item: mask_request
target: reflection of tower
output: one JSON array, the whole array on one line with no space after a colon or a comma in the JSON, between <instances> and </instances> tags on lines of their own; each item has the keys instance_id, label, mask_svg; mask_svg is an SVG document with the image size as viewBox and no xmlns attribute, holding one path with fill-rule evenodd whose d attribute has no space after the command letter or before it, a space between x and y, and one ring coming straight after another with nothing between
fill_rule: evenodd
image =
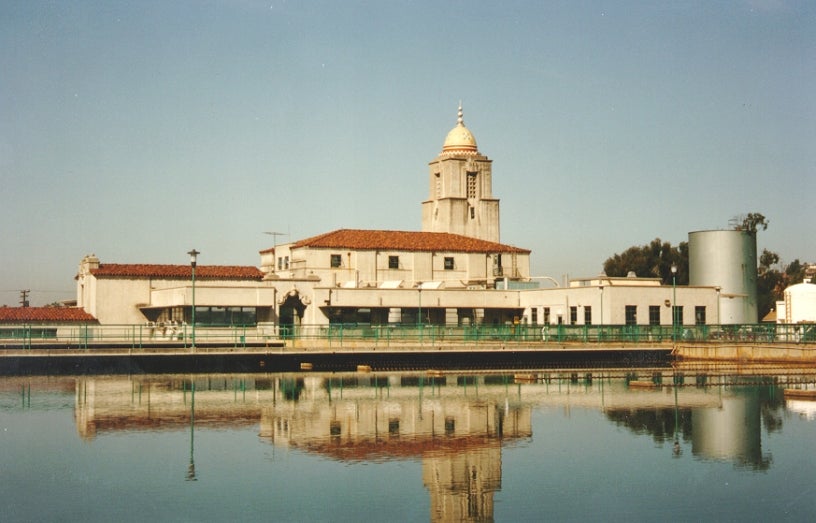
<instances>
[{"instance_id":1,"label":"reflection of tower","mask_svg":"<svg viewBox=\"0 0 816 523\"><path fill-rule=\"evenodd\" d=\"M95 383L92 379L78 378L76 384L75 407L75 418L78 432L83 439L90 440L96 436L96 427L94 422L95 414Z\"/></svg>"},{"instance_id":2,"label":"reflection of tower","mask_svg":"<svg viewBox=\"0 0 816 523\"><path fill-rule=\"evenodd\" d=\"M431 521L446 522L473 521L492 521L494 510L494 492L501 489L501 444L499 440L490 440L484 447L470 449L459 454L446 454L426 457L423 461L423 482L430 493Z\"/></svg>"}]
</instances>

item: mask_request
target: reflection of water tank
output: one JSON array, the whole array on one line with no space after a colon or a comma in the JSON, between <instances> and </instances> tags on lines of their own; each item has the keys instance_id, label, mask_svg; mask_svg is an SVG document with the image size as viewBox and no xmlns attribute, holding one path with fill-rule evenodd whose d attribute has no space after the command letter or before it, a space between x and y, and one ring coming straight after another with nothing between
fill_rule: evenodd
<instances>
[{"instance_id":1,"label":"reflection of water tank","mask_svg":"<svg viewBox=\"0 0 816 523\"><path fill-rule=\"evenodd\" d=\"M689 285L698 286L719 287L719 324L755 323L758 321L757 304L757 258L756 235L745 231L729 230L717 230L715 231L699 231L689 233Z\"/></svg>"},{"instance_id":2,"label":"reflection of water tank","mask_svg":"<svg viewBox=\"0 0 816 523\"><path fill-rule=\"evenodd\" d=\"M704 459L721 460L731 460L739 464L750 465L760 465L763 461L761 449L761 425L759 396L755 391L748 391L741 395L722 398L722 405L718 408L696 408L692 410L692 453Z\"/></svg>"}]
</instances>

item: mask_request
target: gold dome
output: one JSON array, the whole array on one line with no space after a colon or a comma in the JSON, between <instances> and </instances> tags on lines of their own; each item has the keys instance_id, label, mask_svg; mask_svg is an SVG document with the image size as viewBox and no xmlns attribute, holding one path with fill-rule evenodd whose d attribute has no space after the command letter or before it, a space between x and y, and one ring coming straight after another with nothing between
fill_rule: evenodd
<instances>
[{"instance_id":1,"label":"gold dome","mask_svg":"<svg viewBox=\"0 0 816 523\"><path fill-rule=\"evenodd\" d=\"M463 110L460 102L458 113L458 124L447 134L442 151L444 153L457 153L474 154L478 152L476 140L472 134L465 126L463 122Z\"/></svg>"}]
</instances>

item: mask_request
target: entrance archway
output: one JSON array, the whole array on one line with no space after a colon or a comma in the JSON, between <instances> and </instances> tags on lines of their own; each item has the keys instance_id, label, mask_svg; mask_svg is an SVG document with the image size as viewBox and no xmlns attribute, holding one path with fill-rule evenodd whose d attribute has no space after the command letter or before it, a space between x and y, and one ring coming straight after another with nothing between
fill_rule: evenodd
<instances>
[{"instance_id":1,"label":"entrance archway","mask_svg":"<svg viewBox=\"0 0 816 523\"><path fill-rule=\"evenodd\" d=\"M301 296L297 290L293 289L279 299L279 324L281 337L291 337L297 334L300 327L307 307L310 301L307 297Z\"/></svg>"}]
</instances>

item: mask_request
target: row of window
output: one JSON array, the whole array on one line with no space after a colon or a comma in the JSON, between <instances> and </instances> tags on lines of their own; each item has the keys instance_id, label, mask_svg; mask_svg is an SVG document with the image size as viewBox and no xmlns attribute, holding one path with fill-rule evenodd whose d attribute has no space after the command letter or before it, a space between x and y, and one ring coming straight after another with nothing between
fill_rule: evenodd
<instances>
[{"instance_id":1,"label":"row of window","mask_svg":"<svg viewBox=\"0 0 816 523\"><path fill-rule=\"evenodd\" d=\"M638 325L637 318L638 306L634 305L627 305L625 308L625 323L628 325ZM660 318L661 308L659 305L649 305L649 325L655 326L661 324ZM706 306L695 306L694 309L695 314L694 319L696 325L706 325ZM684 306L673 306L672 311L674 316L674 320L673 324L680 325L684 324ZM591 306L583 306L583 324L588 325L592 325L592 310ZM578 324L578 306L571 306L569 309L569 324L573 325ZM547 325L551 324L551 311L550 307L543 307L543 324ZM531 322L538 325L538 311L536 307L531 310ZM563 323L563 318L559 315L557 319L558 324Z\"/></svg>"},{"instance_id":2,"label":"row of window","mask_svg":"<svg viewBox=\"0 0 816 523\"><path fill-rule=\"evenodd\" d=\"M196 324L201 325L253 325L257 324L257 316L255 307L220 307L196 306Z\"/></svg>"},{"instance_id":3,"label":"row of window","mask_svg":"<svg viewBox=\"0 0 816 523\"><path fill-rule=\"evenodd\" d=\"M636 305L627 305L625 308L625 321L627 325L636 325L638 308ZM649 325L660 325L661 307L658 305L650 305L648 309L649 317ZM697 325L706 325L706 306L694 306L694 323ZM683 325L685 322L683 306L672 306L672 314L673 320L672 324L677 325Z\"/></svg>"},{"instance_id":4,"label":"row of window","mask_svg":"<svg viewBox=\"0 0 816 523\"><path fill-rule=\"evenodd\" d=\"M342 267L342 258L341 254L330 254L330 268L338 268ZM399 269L400 265L399 256L395 255L390 255L388 258L388 269ZM453 257L444 257L444 270L454 270L455 266ZM288 267L288 257L287 259L287 269Z\"/></svg>"}]
</instances>

